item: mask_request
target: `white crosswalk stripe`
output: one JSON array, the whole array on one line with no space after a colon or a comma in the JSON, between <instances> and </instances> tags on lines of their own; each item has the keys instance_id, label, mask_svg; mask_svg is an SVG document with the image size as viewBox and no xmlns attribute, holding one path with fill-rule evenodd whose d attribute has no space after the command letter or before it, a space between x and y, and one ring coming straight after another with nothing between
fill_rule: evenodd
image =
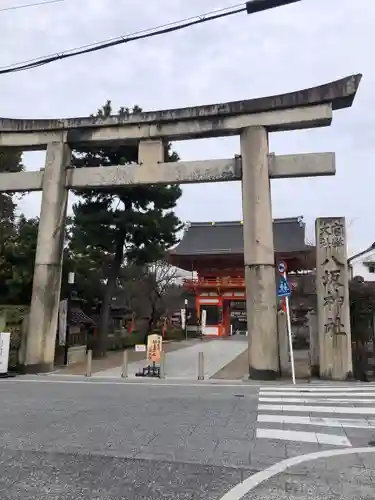
<instances>
[{"instance_id":1,"label":"white crosswalk stripe","mask_svg":"<svg viewBox=\"0 0 375 500\"><path fill-rule=\"evenodd\" d=\"M259 391L256 439L279 440L288 442L311 443L351 447L352 443L345 434L345 429L361 429L373 432L375 427L375 386L367 384L363 386L306 386L295 386L261 387ZM339 415L353 415L353 418L344 418ZM321 432L326 428L327 432Z\"/></svg>"}]
</instances>

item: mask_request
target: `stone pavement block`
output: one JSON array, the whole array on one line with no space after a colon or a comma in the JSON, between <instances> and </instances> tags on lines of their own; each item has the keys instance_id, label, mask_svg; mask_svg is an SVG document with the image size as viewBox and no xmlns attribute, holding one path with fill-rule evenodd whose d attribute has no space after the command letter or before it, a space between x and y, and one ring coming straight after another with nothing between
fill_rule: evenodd
<instances>
[{"instance_id":1,"label":"stone pavement block","mask_svg":"<svg viewBox=\"0 0 375 500\"><path fill-rule=\"evenodd\" d=\"M279 459L283 459L287 458L286 442L282 441L272 440L271 441L264 439L259 439L254 442L252 449L252 453L255 458L258 453L264 455L268 455Z\"/></svg>"},{"instance_id":2,"label":"stone pavement block","mask_svg":"<svg viewBox=\"0 0 375 500\"><path fill-rule=\"evenodd\" d=\"M237 438L237 432L233 432L232 429L228 429L227 427L223 426L213 426L207 425L203 422L195 427L191 432L196 436L201 436L203 439L208 438L215 440L219 440L221 436L225 437L224 434L227 433L231 435L234 434Z\"/></svg>"},{"instance_id":3,"label":"stone pavement block","mask_svg":"<svg viewBox=\"0 0 375 500\"><path fill-rule=\"evenodd\" d=\"M165 448L161 450L158 446L145 446L133 454L134 458L144 460L161 460L171 462L175 462L175 450L173 447L169 447L169 451L165 449Z\"/></svg>"},{"instance_id":4,"label":"stone pavement block","mask_svg":"<svg viewBox=\"0 0 375 500\"><path fill-rule=\"evenodd\" d=\"M225 452L245 454L249 456L252 450L253 441L246 440L228 439L221 439L218 444L215 450L219 453Z\"/></svg>"},{"instance_id":5,"label":"stone pavement block","mask_svg":"<svg viewBox=\"0 0 375 500\"><path fill-rule=\"evenodd\" d=\"M345 433L349 439L352 438L363 438L368 440L366 441L370 441L371 439L375 439L375 429L360 429L348 427L344 429Z\"/></svg>"},{"instance_id":6,"label":"stone pavement block","mask_svg":"<svg viewBox=\"0 0 375 500\"><path fill-rule=\"evenodd\" d=\"M158 435L158 433L151 430L144 432L137 432L137 429L128 428L117 432L111 432L111 430L105 431L101 433L95 429L85 432L80 431L78 435L78 439L89 444L92 442L101 443L106 443L111 446L117 446L123 444L131 444L138 446L146 445L155 439Z\"/></svg>"},{"instance_id":7,"label":"stone pavement block","mask_svg":"<svg viewBox=\"0 0 375 500\"><path fill-rule=\"evenodd\" d=\"M196 425L191 423L171 422L169 423L159 419L153 418L152 426L152 432L155 432L157 434L171 434L180 436L184 436L188 435L195 429ZM140 424L136 425L135 429L139 432L143 432L145 433L150 432L150 422L148 419L148 426L146 421L144 421ZM131 429L131 425L125 427L127 432L129 426Z\"/></svg>"},{"instance_id":8,"label":"stone pavement block","mask_svg":"<svg viewBox=\"0 0 375 500\"><path fill-rule=\"evenodd\" d=\"M191 463L203 465L221 465L215 462L213 453L207 451L203 449L195 449L197 450L179 448L174 451L175 461L180 462Z\"/></svg>"},{"instance_id":9,"label":"stone pavement block","mask_svg":"<svg viewBox=\"0 0 375 500\"><path fill-rule=\"evenodd\" d=\"M316 472L318 474L327 473L331 474L333 471L339 478L345 478L348 468L355 468L354 471L363 469L364 466L360 456L355 454L351 454L347 455L337 456L327 459L320 459L306 462L300 465L293 467L293 472L307 472L312 473Z\"/></svg>"},{"instance_id":10,"label":"stone pavement block","mask_svg":"<svg viewBox=\"0 0 375 500\"><path fill-rule=\"evenodd\" d=\"M280 462L280 458L271 456L268 454L264 454L258 453L255 455L251 454L250 457L250 467L256 471L260 471L273 465L276 463Z\"/></svg>"},{"instance_id":11,"label":"stone pavement block","mask_svg":"<svg viewBox=\"0 0 375 500\"><path fill-rule=\"evenodd\" d=\"M194 425L196 426L200 425L205 427L214 429L217 427L224 427L227 425L228 419L228 414L227 416L225 412L223 412L222 417L216 419L208 418L205 416L199 415L198 414L194 420Z\"/></svg>"},{"instance_id":12,"label":"stone pavement block","mask_svg":"<svg viewBox=\"0 0 375 500\"><path fill-rule=\"evenodd\" d=\"M375 439L370 435L371 436L363 437L348 437L353 447L357 448L373 446L370 443Z\"/></svg>"},{"instance_id":13,"label":"stone pavement block","mask_svg":"<svg viewBox=\"0 0 375 500\"><path fill-rule=\"evenodd\" d=\"M180 446L184 446L188 437L190 433L182 433L180 434L174 430L168 433L165 429L163 432L157 433L151 443L156 446L164 447L169 446L173 446L177 447ZM147 445L146 441L142 446Z\"/></svg>"},{"instance_id":14,"label":"stone pavement block","mask_svg":"<svg viewBox=\"0 0 375 500\"><path fill-rule=\"evenodd\" d=\"M322 449L321 445L313 443L306 443L290 442L286 442L286 450L287 458L289 458L310 453L314 453L320 451Z\"/></svg>"},{"instance_id":15,"label":"stone pavement block","mask_svg":"<svg viewBox=\"0 0 375 500\"><path fill-rule=\"evenodd\" d=\"M255 406L249 404L246 412L242 412L240 413L233 409L230 416L228 423L240 427L244 425L253 425L253 423L257 421L258 412Z\"/></svg>"},{"instance_id":16,"label":"stone pavement block","mask_svg":"<svg viewBox=\"0 0 375 500\"><path fill-rule=\"evenodd\" d=\"M371 470L371 471L375 471L375 451L374 449L374 453L370 453L365 456L364 454L360 454L359 457L361 460L365 468Z\"/></svg>"},{"instance_id":17,"label":"stone pavement block","mask_svg":"<svg viewBox=\"0 0 375 500\"><path fill-rule=\"evenodd\" d=\"M207 439L203 439L199 436L194 436L194 434L188 436L184 442L183 447L188 449L195 450L205 450L209 452L213 451L217 446L218 445L218 441L216 439L212 439L208 438Z\"/></svg>"},{"instance_id":18,"label":"stone pavement block","mask_svg":"<svg viewBox=\"0 0 375 500\"><path fill-rule=\"evenodd\" d=\"M192 441L192 442L185 440L161 442L156 439L148 444L140 446L138 450L139 453L148 453L168 456L171 454L177 455L183 453L186 460L188 456L189 451L192 456L202 455L206 458L212 455L217 445L217 441Z\"/></svg>"},{"instance_id":19,"label":"stone pavement block","mask_svg":"<svg viewBox=\"0 0 375 500\"><path fill-rule=\"evenodd\" d=\"M246 440L250 441L254 439L255 429L253 428L248 428L244 430L240 430L230 427L226 426L224 427L217 427L212 429L211 436L219 440L223 439ZM198 427L194 430L194 434L198 435L205 432L204 428Z\"/></svg>"},{"instance_id":20,"label":"stone pavement block","mask_svg":"<svg viewBox=\"0 0 375 500\"><path fill-rule=\"evenodd\" d=\"M249 475L248 469L252 470L250 464L250 458L249 454L247 450L239 451L228 451L224 450L216 449L212 456L212 463L217 465L235 467L240 469L244 469L244 476ZM242 476L240 476L240 481Z\"/></svg>"},{"instance_id":21,"label":"stone pavement block","mask_svg":"<svg viewBox=\"0 0 375 500\"><path fill-rule=\"evenodd\" d=\"M242 424L248 424L253 422L257 420L258 411L257 407L256 400L249 400L249 401L246 407L246 411L236 411L236 408L233 408L230 418L231 422L234 426L236 424L240 426Z\"/></svg>"},{"instance_id":22,"label":"stone pavement block","mask_svg":"<svg viewBox=\"0 0 375 500\"><path fill-rule=\"evenodd\" d=\"M241 420L239 419L228 418L226 425L228 428L235 429L239 432L246 432L252 430L254 430L257 426L257 415L253 413L252 417L250 414L246 420L244 419Z\"/></svg>"},{"instance_id":23,"label":"stone pavement block","mask_svg":"<svg viewBox=\"0 0 375 500\"><path fill-rule=\"evenodd\" d=\"M95 454L111 455L113 452L119 457L133 458L140 451L141 445L129 443L122 443L114 447L104 443L94 443L88 446L87 443L70 442L62 439L61 440L57 440L52 444L44 447L50 452L63 453L65 454L70 453Z\"/></svg>"}]
</instances>

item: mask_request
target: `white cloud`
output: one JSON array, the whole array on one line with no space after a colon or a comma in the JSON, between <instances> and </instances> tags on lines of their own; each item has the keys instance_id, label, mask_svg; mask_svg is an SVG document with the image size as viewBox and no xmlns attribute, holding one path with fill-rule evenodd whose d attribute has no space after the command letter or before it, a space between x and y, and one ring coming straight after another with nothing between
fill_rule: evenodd
<instances>
[{"instance_id":1,"label":"white cloud","mask_svg":"<svg viewBox=\"0 0 375 500\"><path fill-rule=\"evenodd\" d=\"M116 107L138 104L145 109L167 108L233 100L284 92L320 84L360 71L365 74L353 108L335 113L332 127L317 130L276 134L271 137L271 149L279 154L303 151L337 151L337 177L273 182L273 208L275 216L290 216L304 214L311 233L316 216L344 215L351 221L349 251L355 252L369 245L375 238L375 232L371 232L375 201L373 190L375 176L372 163L375 151L373 132L375 128L373 87L375 83L375 72L370 51L375 45L375 5L373 0L304 0L299 3L252 16L241 14L172 34L132 43L104 51L59 62L23 73L0 76L0 112L2 116L27 117L49 117L87 115L93 112L107 99L111 99ZM49 6L0 13L0 30L2 37L1 66L154 26L229 5L227 0L189 0L158 0L143 2L136 0L67 0ZM241 219L240 189L238 185L217 184L186 187L179 208L179 215L186 220ZM238 139L195 141L174 144L183 158L188 159L232 156L238 149ZM32 214L38 211L37 194L22 202L22 208ZM27 155L26 160L29 168L40 167L41 155ZM2 6L21 4L23 0L2 0Z\"/></svg>"}]
</instances>

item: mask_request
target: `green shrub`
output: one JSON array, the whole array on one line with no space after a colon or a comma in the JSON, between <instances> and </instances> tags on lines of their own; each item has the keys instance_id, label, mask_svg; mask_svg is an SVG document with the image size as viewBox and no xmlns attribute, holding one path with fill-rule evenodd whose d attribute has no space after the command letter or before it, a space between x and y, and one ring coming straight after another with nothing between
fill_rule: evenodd
<instances>
[{"instance_id":1,"label":"green shrub","mask_svg":"<svg viewBox=\"0 0 375 500\"><path fill-rule=\"evenodd\" d=\"M126 332L121 334L113 335L109 336L108 341L108 351L116 351L125 349L133 347L137 344L144 344L144 333L137 331L133 331L132 333Z\"/></svg>"},{"instance_id":2,"label":"green shrub","mask_svg":"<svg viewBox=\"0 0 375 500\"><path fill-rule=\"evenodd\" d=\"M123 338L122 339L122 348L129 348L133 347L137 344L143 344L144 342L144 334L141 332L137 331L133 331L133 332L128 334Z\"/></svg>"},{"instance_id":3,"label":"green shrub","mask_svg":"<svg viewBox=\"0 0 375 500\"><path fill-rule=\"evenodd\" d=\"M183 340L184 340L185 336L185 332L180 328L168 328L166 331L164 338L164 340L178 341Z\"/></svg>"}]
</instances>

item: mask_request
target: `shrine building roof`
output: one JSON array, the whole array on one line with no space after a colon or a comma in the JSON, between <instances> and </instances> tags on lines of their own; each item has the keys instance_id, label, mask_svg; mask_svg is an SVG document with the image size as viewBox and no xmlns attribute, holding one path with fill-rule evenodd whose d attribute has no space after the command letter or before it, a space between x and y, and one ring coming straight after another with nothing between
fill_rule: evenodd
<instances>
[{"instance_id":1,"label":"shrine building roof","mask_svg":"<svg viewBox=\"0 0 375 500\"><path fill-rule=\"evenodd\" d=\"M234 254L243 254L244 250L243 245L243 225L241 221L226 221L224 222L193 222L188 224L182 239L176 247L170 250L170 255L181 256L227 255ZM311 249L311 246L305 244L305 224L300 217L293 217L289 218L274 219L273 224L274 244L276 253L288 253L305 251Z\"/></svg>"}]
</instances>

